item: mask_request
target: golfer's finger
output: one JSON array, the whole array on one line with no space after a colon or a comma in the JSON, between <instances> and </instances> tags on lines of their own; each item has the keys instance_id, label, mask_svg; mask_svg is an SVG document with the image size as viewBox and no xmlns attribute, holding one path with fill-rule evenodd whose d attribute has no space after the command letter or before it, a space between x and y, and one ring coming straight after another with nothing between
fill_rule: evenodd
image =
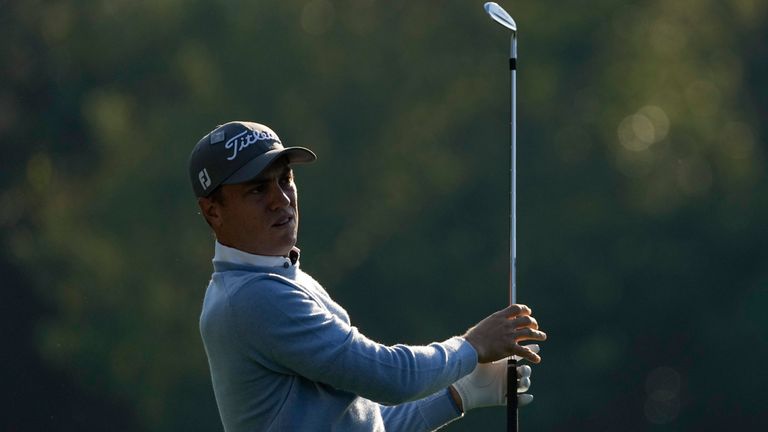
<instances>
[{"instance_id":1,"label":"golfer's finger","mask_svg":"<svg viewBox=\"0 0 768 432\"><path fill-rule=\"evenodd\" d=\"M538 324L537 320L533 317L529 315L520 315L508 321L509 325L510 325L514 328L527 327L538 329Z\"/></svg>"},{"instance_id":2,"label":"golfer's finger","mask_svg":"<svg viewBox=\"0 0 768 432\"><path fill-rule=\"evenodd\" d=\"M531 344L527 345L523 345L522 348L524 348L528 349L532 352L537 354L540 352L540 348L538 344ZM523 358L517 355L513 355L514 360L519 361L523 360ZM523 366L518 366L521 367Z\"/></svg>"},{"instance_id":3,"label":"golfer's finger","mask_svg":"<svg viewBox=\"0 0 768 432\"><path fill-rule=\"evenodd\" d=\"M531 315L532 311L527 305L519 304L513 304L499 312L508 318L512 318L523 315Z\"/></svg>"},{"instance_id":4,"label":"golfer's finger","mask_svg":"<svg viewBox=\"0 0 768 432\"><path fill-rule=\"evenodd\" d=\"M531 385L531 381L530 378L526 377L518 380L518 384L517 391L519 393L523 393L529 390Z\"/></svg>"},{"instance_id":5,"label":"golfer's finger","mask_svg":"<svg viewBox=\"0 0 768 432\"><path fill-rule=\"evenodd\" d=\"M536 364L540 363L541 360L540 356L529 349L520 345L516 345L514 350L514 354L522 359L524 359Z\"/></svg>"},{"instance_id":6,"label":"golfer's finger","mask_svg":"<svg viewBox=\"0 0 768 432\"><path fill-rule=\"evenodd\" d=\"M546 340L547 335L542 331L526 327L516 329L511 333L516 343L521 341L530 340L537 340L542 341Z\"/></svg>"},{"instance_id":7,"label":"golfer's finger","mask_svg":"<svg viewBox=\"0 0 768 432\"><path fill-rule=\"evenodd\" d=\"M518 400L518 407L522 407L531 403L534 399L533 395L527 394L522 394L517 396Z\"/></svg>"},{"instance_id":8,"label":"golfer's finger","mask_svg":"<svg viewBox=\"0 0 768 432\"><path fill-rule=\"evenodd\" d=\"M527 348L533 352L538 354L540 350L540 346L537 344L527 344L529 345L524 345L525 348Z\"/></svg>"},{"instance_id":9,"label":"golfer's finger","mask_svg":"<svg viewBox=\"0 0 768 432\"><path fill-rule=\"evenodd\" d=\"M521 366L517 366L517 377L520 379L527 378L531 376L532 371L529 365L523 365Z\"/></svg>"}]
</instances>

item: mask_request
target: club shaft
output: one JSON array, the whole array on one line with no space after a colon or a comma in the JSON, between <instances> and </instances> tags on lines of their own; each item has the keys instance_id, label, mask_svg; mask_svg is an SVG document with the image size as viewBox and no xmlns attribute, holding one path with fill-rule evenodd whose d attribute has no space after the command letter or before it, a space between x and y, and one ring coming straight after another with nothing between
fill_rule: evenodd
<instances>
[{"instance_id":1,"label":"club shaft","mask_svg":"<svg viewBox=\"0 0 768 432\"><path fill-rule=\"evenodd\" d=\"M511 35L510 50L510 143L511 147L510 176L510 269L509 292L510 304L515 304L517 300L517 290L516 281L517 271L516 220L516 155L516 86L517 48L516 31ZM516 361L511 358L508 362L507 385L508 389L507 396L507 432L518 432L518 414Z\"/></svg>"},{"instance_id":2,"label":"club shaft","mask_svg":"<svg viewBox=\"0 0 768 432\"><path fill-rule=\"evenodd\" d=\"M510 152L511 156L510 165L510 268L510 304L515 304L517 300L516 271L517 258L516 237L516 212L517 208L516 197L516 113L516 38L513 34L511 41L510 66L510 115L511 119L510 124Z\"/></svg>"}]
</instances>

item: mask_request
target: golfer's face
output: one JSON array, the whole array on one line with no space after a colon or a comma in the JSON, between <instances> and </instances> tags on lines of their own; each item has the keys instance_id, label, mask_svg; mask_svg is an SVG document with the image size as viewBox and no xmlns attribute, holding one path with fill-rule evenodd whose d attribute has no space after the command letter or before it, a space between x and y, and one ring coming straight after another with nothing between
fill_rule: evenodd
<instances>
[{"instance_id":1,"label":"golfer's face","mask_svg":"<svg viewBox=\"0 0 768 432\"><path fill-rule=\"evenodd\" d=\"M224 202L222 208L222 225L218 237L222 243L250 253L263 255L286 256L297 242L298 219L297 194L292 171L285 161L280 160L266 169L255 179L246 183L223 186Z\"/></svg>"}]
</instances>

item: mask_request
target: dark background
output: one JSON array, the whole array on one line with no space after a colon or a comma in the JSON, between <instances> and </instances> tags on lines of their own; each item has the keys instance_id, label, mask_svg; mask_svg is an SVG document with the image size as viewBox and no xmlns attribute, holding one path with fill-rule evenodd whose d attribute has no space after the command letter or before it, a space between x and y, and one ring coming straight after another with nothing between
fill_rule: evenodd
<instances>
[{"instance_id":1,"label":"dark background","mask_svg":"<svg viewBox=\"0 0 768 432\"><path fill-rule=\"evenodd\" d=\"M236 118L272 125L287 145L310 146L320 157L316 164L296 168L300 195L302 263L348 311L360 330L383 343L426 343L455 335L506 304L508 264L508 33L486 16L479 1L220 1L33 0L0 2L0 248L3 409L0 430L221 431L197 324L204 290L210 273L213 239L196 209L185 165L194 142L216 125ZM536 401L521 412L522 431L647 431L764 430L768 427L765 362L768 336L768 210L764 124L768 118L767 3L754 0L502 2L519 24L518 122L519 192L519 300L530 305L549 336L532 380ZM503 408L473 410L447 430L503 430Z\"/></svg>"}]
</instances>

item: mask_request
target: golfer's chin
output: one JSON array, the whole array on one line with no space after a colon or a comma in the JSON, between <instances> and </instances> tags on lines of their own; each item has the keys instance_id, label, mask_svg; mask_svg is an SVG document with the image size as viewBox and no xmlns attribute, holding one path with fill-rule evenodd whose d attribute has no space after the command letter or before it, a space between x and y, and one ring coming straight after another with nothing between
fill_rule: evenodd
<instances>
[{"instance_id":1,"label":"golfer's chin","mask_svg":"<svg viewBox=\"0 0 768 432\"><path fill-rule=\"evenodd\" d=\"M297 242L297 236L295 232L293 233L287 233L275 243L275 247L273 249L274 253L270 255L284 256L288 256L291 250L293 249Z\"/></svg>"},{"instance_id":2,"label":"golfer's chin","mask_svg":"<svg viewBox=\"0 0 768 432\"><path fill-rule=\"evenodd\" d=\"M274 237L272 244L274 245L274 249L277 255L288 256L290 252L297 243L298 221L294 218L293 218L287 223L282 225L272 226L272 234Z\"/></svg>"},{"instance_id":3,"label":"golfer's chin","mask_svg":"<svg viewBox=\"0 0 768 432\"><path fill-rule=\"evenodd\" d=\"M296 241L295 240L290 243L290 246L288 246L281 251L278 255L287 257L288 256L289 256L291 251L294 247L296 245Z\"/></svg>"},{"instance_id":4,"label":"golfer's chin","mask_svg":"<svg viewBox=\"0 0 768 432\"><path fill-rule=\"evenodd\" d=\"M251 254L266 256L289 256L290 252L296 244L297 240L297 236L295 232L284 232L279 235L264 237L247 242L227 242L226 240L218 239L221 243Z\"/></svg>"}]
</instances>

